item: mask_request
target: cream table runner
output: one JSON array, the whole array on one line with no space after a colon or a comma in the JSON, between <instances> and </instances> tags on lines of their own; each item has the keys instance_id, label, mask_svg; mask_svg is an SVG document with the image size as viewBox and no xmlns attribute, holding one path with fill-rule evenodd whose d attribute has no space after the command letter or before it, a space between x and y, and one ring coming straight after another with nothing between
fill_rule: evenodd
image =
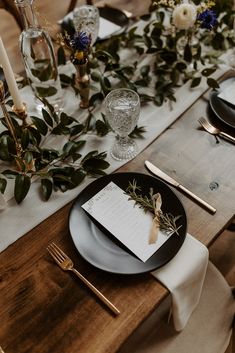
<instances>
[{"instance_id":1,"label":"cream table runner","mask_svg":"<svg viewBox=\"0 0 235 353\"><path fill-rule=\"evenodd\" d=\"M88 178L78 188L62 193L58 192L53 194L49 201L45 202L40 199L38 191L39 187L36 182L32 184L30 191L25 200L18 206L12 197L12 193L8 192L6 196L7 199L6 208L0 211L0 251L2 251L15 241L65 205L76 197L81 190L93 180ZM139 153L143 150L166 129L200 97L208 88L207 84L204 80L201 85L191 90L189 82L177 89L175 95L176 99L176 103L164 103L160 108L150 103L142 108L138 125L146 127L146 132L143 139L138 139ZM84 149L84 153L92 150L105 151L109 152L113 142L114 134L110 133L106 136L101 138L90 133L84 138L87 142ZM82 113L78 109L78 99L74 97L73 91L69 88L63 92L64 99L65 103L64 110L67 114L71 115L77 119L80 119ZM35 114L33 97L29 87L24 87L21 91L23 100L27 103L29 114ZM110 166L106 173L112 173L126 163L113 160L108 153L108 159ZM216 79L222 76L228 69L225 65L212 75ZM100 107L95 114L99 114L103 107ZM0 172L3 167L0 163ZM54 141L49 143L56 143L56 137Z\"/></svg>"}]
</instances>

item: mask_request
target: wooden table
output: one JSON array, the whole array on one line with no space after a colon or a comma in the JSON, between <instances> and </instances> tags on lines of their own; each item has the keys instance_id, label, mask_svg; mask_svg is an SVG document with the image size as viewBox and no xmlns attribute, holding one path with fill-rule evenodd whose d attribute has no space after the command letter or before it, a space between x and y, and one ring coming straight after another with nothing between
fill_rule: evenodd
<instances>
[{"instance_id":1,"label":"wooden table","mask_svg":"<svg viewBox=\"0 0 235 353\"><path fill-rule=\"evenodd\" d=\"M127 338L160 304L169 295L168 291L149 274L130 276L123 276L106 273L93 267L82 259L73 245L68 228L68 215L71 204L68 204L20 239L0 254L0 313L1 317L0 344L7 353L24 353L28 352L39 353L115 353ZM234 217L235 181L235 145L222 140L217 144L215 137L199 129L198 118L207 114L208 103L207 94L200 99L144 151L132 161L121 168L118 172L133 171L147 173L143 163L147 159L155 163L166 172L180 181L185 186L217 208L216 215L211 215L185 196L175 191L185 206L188 219L188 231L208 247L230 223ZM114 317L110 312L74 275L62 271L53 261L45 248L52 240L58 243L73 258L77 268L121 310L120 316ZM159 120L156 114L156 125Z\"/></svg>"}]
</instances>

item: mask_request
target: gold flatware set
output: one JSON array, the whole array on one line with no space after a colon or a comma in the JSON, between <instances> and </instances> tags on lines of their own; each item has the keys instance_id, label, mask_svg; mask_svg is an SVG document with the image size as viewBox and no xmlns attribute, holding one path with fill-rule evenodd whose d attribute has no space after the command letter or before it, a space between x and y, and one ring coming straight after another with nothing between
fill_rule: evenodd
<instances>
[{"instance_id":1,"label":"gold flatware set","mask_svg":"<svg viewBox=\"0 0 235 353\"><path fill-rule=\"evenodd\" d=\"M232 136L226 133L215 127L208 121L205 118L201 117L198 121L205 130L209 133L213 135L215 135L224 138L229 141L235 143L235 137Z\"/></svg>"},{"instance_id":2,"label":"gold flatware set","mask_svg":"<svg viewBox=\"0 0 235 353\"><path fill-rule=\"evenodd\" d=\"M51 243L47 248L48 251L54 260L61 269L65 271L71 271L77 275L82 282L86 284L87 287L105 304L115 315L119 315L121 313L120 312L105 296L92 284L78 271L74 268L74 265L72 261L55 243Z\"/></svg>"},{"instance_id":3,"label":"gold flatware set","mask_svg":"<svg viewBox=\"0 0 235 353\"><path fill-rule=\"evenodd\" d=\"M165 173L157 167L150 162L149 161L145 161L145 165L150 172L156 176L160 178L169 184L184 192L187 195L194 200L208 211L213 214L216 212L216 209L208 203L193 193L177 181Z\"/></svg>"}]
</instances>

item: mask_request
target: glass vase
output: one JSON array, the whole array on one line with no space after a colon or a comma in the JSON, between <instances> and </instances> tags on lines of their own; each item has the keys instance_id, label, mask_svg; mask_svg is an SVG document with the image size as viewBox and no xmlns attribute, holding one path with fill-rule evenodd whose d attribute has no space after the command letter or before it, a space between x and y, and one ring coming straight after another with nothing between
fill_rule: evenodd
<instances>
[{"instance_id":1,"label":"glass vase","mask_svg":"<svg viewBox=\"0 0 235 353\"><path fill-rule=\"evenodd\" d=\"M39 26L36 17L33 6L33 0L15 0L22 18L24 29L20 36L19 42L27 77L30 85L36 97L45 98L57 110L61 105L61 97L62 97L60 81L57 68L54 51L51 39L47 31L46 31Z\"/></svg>"}]
</instances>

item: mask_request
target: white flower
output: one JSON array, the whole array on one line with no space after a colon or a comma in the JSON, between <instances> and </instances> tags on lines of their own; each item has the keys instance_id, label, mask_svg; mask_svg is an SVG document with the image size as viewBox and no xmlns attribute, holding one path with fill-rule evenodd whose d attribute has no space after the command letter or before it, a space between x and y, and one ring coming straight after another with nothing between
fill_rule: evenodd
<instances>
[{"instance_id":1,"label":"white flower","mask_svg":"<svg viewBox=\"0 0 235 353\"><path fill-rule=\"evenodd\" d=\"M184 30L191 28L194 24L196 20L197 16L197 13L196 6L192 4L188 3L183 3L181 4L176 6L172 14L173 20L174 25L179 29L186 29Z\"/></svg>"}]
</instances>

